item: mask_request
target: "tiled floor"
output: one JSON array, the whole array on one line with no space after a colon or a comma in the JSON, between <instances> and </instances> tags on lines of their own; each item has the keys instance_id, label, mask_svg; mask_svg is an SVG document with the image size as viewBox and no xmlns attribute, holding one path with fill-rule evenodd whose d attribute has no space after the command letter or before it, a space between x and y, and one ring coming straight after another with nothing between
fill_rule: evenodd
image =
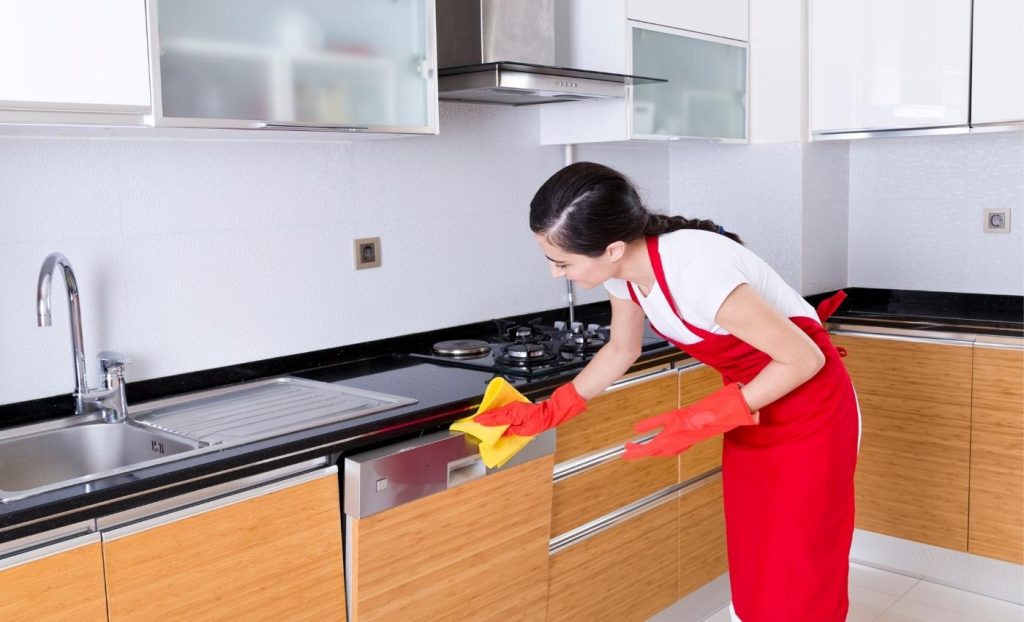
<instances>
[{"instance_id":1,"label":"tiled floor","mask_svg":"<svg viewBox=\"0 0 1024 622\"><path fill-rule=\"evenodd\" d=\"M1024 607L1011 603L869 567L851 564L850 581L850 609L847 622L1024 622ZM730 622L727 608L707 618L704 622Z\"/></svg>"}]
</instances>

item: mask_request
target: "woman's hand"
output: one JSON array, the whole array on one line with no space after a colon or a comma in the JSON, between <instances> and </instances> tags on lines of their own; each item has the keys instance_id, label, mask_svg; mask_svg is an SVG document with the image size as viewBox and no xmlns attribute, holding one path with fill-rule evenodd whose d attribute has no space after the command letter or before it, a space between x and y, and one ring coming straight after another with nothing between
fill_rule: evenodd
<instances>
[{"instance_id":1,"label":"woman's hand","mask_svg":"<svg viewBox=\"0 0 1024 622\"><path fill-rule=\"evenodd\" d=\"M534 436L567 421L586 410L587 404L576 390L572 381L561 386L553 392L550 398L535 404L519 402L509 404L478 415L473 419L477 423L490 426L505 425L509 426L502 436Z\"/></svg>"},{"instance_id":2,"label":"woman's hand","mask_svg":"<svg viewBox=\"0 0 1024 622\"><path fill-rule=\"evenodd\" d=\"M626 443L625 460L656 456L671 456L681 453L697 442L732 429L740 425L750 425L758 423L758 412L751 413L738 384L730 384L694 404L639 421L634 426L636 433L643 433L661 427L662 431L646 444Z\"/></svg>"}]
</instances>

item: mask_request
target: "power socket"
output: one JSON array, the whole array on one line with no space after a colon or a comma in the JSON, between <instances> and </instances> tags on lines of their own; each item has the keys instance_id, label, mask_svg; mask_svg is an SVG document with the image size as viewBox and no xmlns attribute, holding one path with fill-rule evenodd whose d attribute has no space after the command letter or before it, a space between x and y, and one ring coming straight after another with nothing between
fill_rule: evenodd
<instances>
[{"instance_id":1,"label":"power socket","mask_svg":"<svg viewBox=\"0 0 1024 622\"><path fill-rule=\"evenodd\" d=\"M364 238L354 240L354 249L355 265L356 269L363 269L381 267L381 241L379 237L373 238Z\"/></svg>"},{"instance_id":2,"label":"power socket","mask_svg":"<svg viewBox=\"0 0 1024 622\"><path fill-rule=\"evenodd\" d=\"M1003 209L984 209L984 215L985 219L984 226L984 232L989 233L1006 233L1010 231L1010 209L1007 208Z\"/></svg>"}]
</instances>

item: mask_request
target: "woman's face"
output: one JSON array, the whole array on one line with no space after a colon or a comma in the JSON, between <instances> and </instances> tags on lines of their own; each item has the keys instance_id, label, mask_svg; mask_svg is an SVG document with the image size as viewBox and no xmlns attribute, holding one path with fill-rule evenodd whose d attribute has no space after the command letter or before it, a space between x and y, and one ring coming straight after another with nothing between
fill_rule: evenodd
<instances>
[{"instance_id":1,"label":"woman's face","mask_svg":"<svg viewBox=\"0 0 1024 622\"><path fill-rule=\"evenodd\" d=\"M593 257L567 252L551 244L547 239L545 235L535 234L535 238L543 253L548 260L552 275L556 278L564 277L585 288L589 289L599 285L615 275L616 266L608 252L598 257Z\"/></svg>"}]
</instances>

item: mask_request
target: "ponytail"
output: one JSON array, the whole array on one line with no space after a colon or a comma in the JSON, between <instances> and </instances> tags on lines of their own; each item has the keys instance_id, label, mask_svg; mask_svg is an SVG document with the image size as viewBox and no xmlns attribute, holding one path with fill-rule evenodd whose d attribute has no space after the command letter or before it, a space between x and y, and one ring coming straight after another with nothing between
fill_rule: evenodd
<instances>
[{"instance_id":1,"label":"ponytail","mask_svg":"<svg viewBox=\"0 0 1024 622\"><path fill-rule=\"evenodd\" d=\"M738 243L743 244L742 240L737 234L727 231L720 225L711 220L701 219L688 219L682 216L673 216L655 213L650 213L647 225L643 232L643 236L656 236L683 229L697 229L720 234Z\"/></svg>"}]
</instances>

